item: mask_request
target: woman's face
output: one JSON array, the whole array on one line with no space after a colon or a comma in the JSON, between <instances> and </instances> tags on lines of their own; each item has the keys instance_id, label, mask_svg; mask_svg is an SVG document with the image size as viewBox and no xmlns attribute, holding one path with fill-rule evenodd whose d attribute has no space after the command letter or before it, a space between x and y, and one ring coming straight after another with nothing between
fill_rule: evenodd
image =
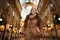
<instances>
[{"instance_id":1,"label":"woman's face","mask_svg":"<svg viewBox=\"0 0 60 40\"><path fill-rule=\"evenodd\" d=\"M32 14L36 14L37 11L34 7L31 11Z\"/></svg>"}]
</instances>

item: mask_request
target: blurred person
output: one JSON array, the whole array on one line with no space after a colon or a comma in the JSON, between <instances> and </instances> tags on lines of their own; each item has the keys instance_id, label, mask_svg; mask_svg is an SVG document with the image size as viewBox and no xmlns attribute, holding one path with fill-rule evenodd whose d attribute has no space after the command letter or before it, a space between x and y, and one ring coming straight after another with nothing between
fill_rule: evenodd
<instances>
[{"instance_id":1,"label":"blurred person","mask_svg":"<svg viewBox=\"0 0 60 40\"><path fill-rule=\"evenodd\" d=\"M10 24L11 23L7 22L6 27L4 38L4 40L9 40L10 39L10 35L11 31Z\"/></svg>"},{"instance_id":2,"label":"blurred person","mask_svg":"<svg viewBox=\"0 0 60 40\"><path fill-rule=\"evenodd\" d=\"M40 17L37 12L37 9L36 8L32 8L31 13L28 15L27 15L24 26L25 27L24 32L25 36L26 34L25 40L40 40L41 32L41 21L42 21Z\"/></svg>"}]
</instances>

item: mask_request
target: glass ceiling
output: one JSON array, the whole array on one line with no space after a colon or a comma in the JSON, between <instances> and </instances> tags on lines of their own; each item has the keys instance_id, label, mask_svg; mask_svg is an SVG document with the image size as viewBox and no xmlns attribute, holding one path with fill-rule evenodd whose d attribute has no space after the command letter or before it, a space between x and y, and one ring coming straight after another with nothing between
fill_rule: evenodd
<instances>
[{"instance_id":1,"label":"glass ceiling","mask_svg":"<svg viewBox=\"0 0 60 40\"><path fill-rule=\"evenodd\" d=\"M33 3L36 7L37 8L39 1L40 0L20 0L21 8L22 6L21 16L24 20L26 17L30 12L32 8L32 6L28 6L26 8L24 5L28 2L29 2Z\"/></svg>"},{"instance_id":2,"label":"glass ceiling","mask_svg":"<svg viewBox=\"0 0 60 40\"><path fill-rule=\"evenodd\" d=\"M25 3L29 2L32 2L36 4L38 7L39 0L20 0L21 5L22 7Z\"/></svg>"}]
</instances>

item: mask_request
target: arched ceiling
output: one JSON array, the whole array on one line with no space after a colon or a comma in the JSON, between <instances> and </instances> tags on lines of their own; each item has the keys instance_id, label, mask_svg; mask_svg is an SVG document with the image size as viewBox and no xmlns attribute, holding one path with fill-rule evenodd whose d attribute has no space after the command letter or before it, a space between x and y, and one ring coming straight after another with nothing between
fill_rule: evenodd
<instances>
[{"instance_id":1,"label":"arched ceiling","mask_svg":"<svg viewBox=\"0 0 60 40\"><path fill-rule=\"evenodd\" d=\"M20 11L21 11L21 6L20 6L20 3L19 0L0 0L0 16L3 12L7 17L11 19L10 17L14 14L12 13L14 10L15 14L16 15L15 18L18 18L18 22L20 20ZM10 11L11 8L12 12ZM10 15L11 13L12 15ZM7 4L7 3L9 3ZM10 12L9 11L10 11Z\"/></svg>"}]
</instances>

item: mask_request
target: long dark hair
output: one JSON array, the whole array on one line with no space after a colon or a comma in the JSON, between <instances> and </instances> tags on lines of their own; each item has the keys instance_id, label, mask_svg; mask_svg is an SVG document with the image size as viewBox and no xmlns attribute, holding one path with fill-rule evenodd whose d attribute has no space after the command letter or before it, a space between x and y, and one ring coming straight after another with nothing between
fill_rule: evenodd
<instances>
[{"instance_id":1,"label":"long dark hair","mask_svg":"<svg viewBox=\"0 0 60 40\"><path fill-rule=\"evenodd\" d=\"M36 17L35 17L37 20L38 21L37 24L39 28L40 30L41 28L41 21L42 21L39 15L37 14L39 13L36 13ZM24 26L26 30L27 25L26 27L28 21L30 18L29 17L31 14L31 12L28 16L27 14L27 17L26 17Z\"/></svg>"}]
</instances>

